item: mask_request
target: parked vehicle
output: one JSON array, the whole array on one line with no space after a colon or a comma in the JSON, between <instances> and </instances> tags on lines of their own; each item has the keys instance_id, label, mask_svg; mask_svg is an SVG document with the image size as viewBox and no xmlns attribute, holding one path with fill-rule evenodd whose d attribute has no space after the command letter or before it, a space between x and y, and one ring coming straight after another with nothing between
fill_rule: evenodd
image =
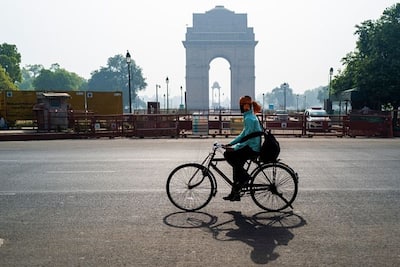
<instances>
[{"instance_id":1,"label":"parked vehicle","mask_svg":"<svg viewBox=\"0 0 400 267\"><path fill-rule=\"evenodd\" d=\"M312 107L314 108L307 109L305 110L306 126L306 130L311 131L329 131L331 127L331 120L329 116L325 110L319 107Z\"/></svg>"},{"instance_id":2,"label":"parked vehicle","mask_svg":"<svg viewBox=\"0 0 400 267\"><path fill-rule=\"evenodd\" d=\"M282 121L288 121L289 117L288 112L287 110L276 110L273 115L275 116L275 120Z\"/></svg>"}]
</instances>

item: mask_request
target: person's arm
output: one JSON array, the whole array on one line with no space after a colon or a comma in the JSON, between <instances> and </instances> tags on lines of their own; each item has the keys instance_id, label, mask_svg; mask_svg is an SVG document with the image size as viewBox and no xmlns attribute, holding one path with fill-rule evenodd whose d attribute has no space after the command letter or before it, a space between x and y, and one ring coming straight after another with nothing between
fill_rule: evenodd
<instances>
[{"instance_id":1,"label":"person's arm","mask_svg":"<svg viewBox=\"0 0 400 267\"><path fill-rule=\"evenodd\" d=\"M244 128L240 135L236 137L233 141L230 142L231 145L236 145L232 147L235 150L241 149L242 148L249 144L253 140L249 139L243 142L240 142L240 141L243 137L248 135L254 132L260 131L259 121L258 120L254 120L250 117L248 118L246 118L244 122Z\"/></svg>"},{"instance_id":2,"label":"person's arm","mask_svg":"<svg viewBox=\"0 0 400 267\"><path fill-rule=\"evenodd\" d=\"M235 145L239 143L242 138L243 137L247 134L245 134L246 127L247 126L245 126L239 135L232 140L229 144L230 145Z\"/></svg>"}]
</instances>

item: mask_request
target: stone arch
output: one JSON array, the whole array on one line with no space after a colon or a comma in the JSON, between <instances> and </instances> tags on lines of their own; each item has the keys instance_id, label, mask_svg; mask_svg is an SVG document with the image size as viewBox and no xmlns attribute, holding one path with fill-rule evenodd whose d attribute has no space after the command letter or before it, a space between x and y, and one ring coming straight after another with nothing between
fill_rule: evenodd
<instances>
[{"instance_id":1,"label":"stone arch","mask_svg":"<svg viewBox=\"0 0 400 267\"><path fill-rule=\"evenodd\" d=\"M238 109L238 98L243 95L248 95L254 98L255 92L255 47L257 43L254 38L253 28L247 28L247 14L237 14L221 6L217 6L203 14L193 14L193 27L187 27L186 40L182 42L186 50L186 84L187 106L188 110L204 109L208 109L209 105L209 73L210 63L216 58L224 58L230 64L231 94L231 109Z\"/></svg>"},{"instance_id":2,"label":"stone arch","mask_svg":"<svg viewBox=\"0 0 400 267\"><path fill-rule=\"evenodd\" d=\"M209 82L210 82L209 86L211 101L212 99L211 93L214 93L214 99L216 94L218 94L218 99L219 101L217 106L216 103L218 102L211 103L210 107L213 107L214 109L218 109L222 107L225 108L230 108L230 101L228 104L226 101L227 98L231 99L230 95L231 81L230 82L231 74L231 70L230 66L231 66L230 62L226 58L220 57L214 57L209 63ZM219 89L213 89L213 86L216 81L218 83Z\"/></svg>"}]
</instances>

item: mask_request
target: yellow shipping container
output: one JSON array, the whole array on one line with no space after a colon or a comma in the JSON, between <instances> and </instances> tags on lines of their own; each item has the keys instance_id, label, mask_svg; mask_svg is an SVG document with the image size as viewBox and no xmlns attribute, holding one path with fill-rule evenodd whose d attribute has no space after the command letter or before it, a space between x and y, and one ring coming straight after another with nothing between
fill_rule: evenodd
<instances>
[{"instance_id":1,"label":"yellow shipping container","mask_svg":"<svg viewBox=\"0 0 400 267\"><path fill-rule=\"evenodd\" d=\"M10 123L14 122L18 120L33 120L34 118L33 106L36 104L37 95L37 91L0 91L0 114Z\"/></svg>"},{"instance_id":2,"label":"yellow shipping container","mask_svg":"<svg viewBox=\"0 0 400 267\"><path fill-rule=\"evenodd\" d=\"M68 99L69 108L75 111L82 111L87 110L97 115L112 115L123 114L123 109L122 92L94 92L72 91L56 91L59 93L67 93L72 97ZM43 91L0 91L0 115L4 117L9 124L13 124L18 120L35 120L35 114L33 110L34 105L37 103L37 94L41 94Z\"/></svg>"},{"instance_id":3,"label":"yellow shipping container","mask_svg":"<svg viewBox=\"0 0 400 267\"><path fill-rule=\"evenodd\" d=\"M92 112L97 115L113 115L122 114L123 112L122 92L95 92L89 91L85 92L79 91L72 92L68 92L71 97L69 100L70 108L76 111L82 111L87 110Z\"/></svg>"}]
</instances>

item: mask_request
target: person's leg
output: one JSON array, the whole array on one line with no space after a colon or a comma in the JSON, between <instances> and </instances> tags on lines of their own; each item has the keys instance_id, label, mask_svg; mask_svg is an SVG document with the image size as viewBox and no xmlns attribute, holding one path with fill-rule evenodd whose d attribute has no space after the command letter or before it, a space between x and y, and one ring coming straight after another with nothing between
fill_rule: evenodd
<instances>
[{"instance_id":1,"label":"person's leg","mask_svg":"<svg viewBox=\"0 0 400 267\"><path fill-rule=\"evenodd\" d=\"M236 200L240 200L239 193L241 188L247 181L249 177L248 173L243 167L247 159L251 158L255 153L250 147L247 146L241 149L233 151L227 151L223 154L229 164L233 167L233 180L234 184L232 188L232 191L230 195L223 199Z\"/></svg>"},{"instance_id":2,"label":"person's leg","mask_svg":"<svg viewBox=\"0 0 400 267\"><path fill-rule=\"evenodd\" d=\"M232 201L236 200L240 200L239 191L237 190L238 186L238 177L237 167L240 162L238 162L238 160L240 152L233 150L229 150L225 151L224 156L228 163L232 166L233 172L233 183L232 188L230 194L222 198L225 200L230 200Z\"/></svg>"},{"instance_id":3,"label":"person's leg","mask_svg":"<svg viewBox=\"0 0 400 267\"><path fill-rule=\"evenodd\" d=\"M245 162L257 154L248 146L245 147L239 150L240 154L238 155L238 159L237 164L235 168L236 169L237 181L239 184L239 191L243 185L249 180L250 176L248 172L244 168L244 166Z\"/></svg>"},{"instance_id":4,"label":"person's leg","mask_svg":"<svg viewBox=\"0 0 400 267\"><path fill-rule=\"evenodd\" d=\"M233 182L235 183L239 181L240 175L240 166L245 163L243 161L242 163L241 154L241 150L233 150L229 151L224 152L224 156L228 163L232 166L233 170Z\"/></svg>"}]
</instances>

